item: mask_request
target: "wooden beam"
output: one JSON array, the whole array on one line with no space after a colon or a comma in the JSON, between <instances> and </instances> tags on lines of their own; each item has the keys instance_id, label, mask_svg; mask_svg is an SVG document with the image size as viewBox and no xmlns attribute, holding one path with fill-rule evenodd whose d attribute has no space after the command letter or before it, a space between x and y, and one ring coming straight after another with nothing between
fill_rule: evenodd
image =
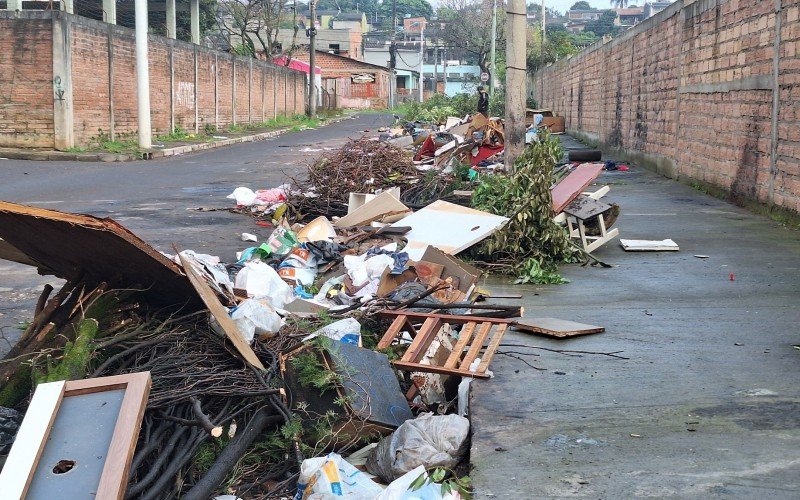
<instances>
[{"instance_id":1,"label":"wooden beam","mask_svg":"<svg viewBox=\"0 0 800 500\"><path fill-rule=\"evenodd\" d=\"M491 322L496 324L513 323L515 319L496 318L476 316L453 315L430 313L422 313L403 310L384 310L377 313L384 316L395 316L402 315L407 317L420 319L435 318L441 319L444 323L457 324L464 324L472 322Z\"/></svg>"}]
</instances>

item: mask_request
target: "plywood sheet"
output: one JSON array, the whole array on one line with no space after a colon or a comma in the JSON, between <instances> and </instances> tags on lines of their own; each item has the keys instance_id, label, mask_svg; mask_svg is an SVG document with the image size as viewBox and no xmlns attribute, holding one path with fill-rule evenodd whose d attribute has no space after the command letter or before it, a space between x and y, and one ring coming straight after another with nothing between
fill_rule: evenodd
<instances>
[{"instance_id":1,"label":"plywood sheet","mask_svg":"<svg viewBox=\"0 0 800 500\"><path fill-rule=\"evenodd\" d=\"M363 420L392 427L397 427L407 420L414 418L399 385L397 378L389 363L388 357L384 354L350 344L339 342L332 342L328 351L336 371L341 377L351 410L355 415Z\"/></svg>"},{"instance_id":2,"label":"plywood sheet","mask_svg":"<svg viewBox=\"0 0 800 500\"><path fill-rule=\"evenodd\" d=\"M672 239L658 240L635 240L621 239L620 243L625 251L678 251L679 247Z\"/></svg>"},{"instance_id":3,"label":"plywood sheet","mask_svg":"<svg viewBox=\"0 0 800 500\"><path fill-rule=\"evenodd\" d=\"M580 323L561 319L544 317L546 318L527 318L516 320L514 324L516 328L527 332L536 333L552 337L563 338L589 334L605 332L604 327Z\"/></svg>"},{"instance_id":4,"label":"plywood sheet","mask_svg":"<svg viewBox=\"0 0 800 500\"><path fill-rule=\"evenodd\" d=\"M409 253L409 258L416 261L421 260L427 246L431 245L448 254L454 255L487 238L505 224L508 219L503 217L447 202L439 200L393 224L393 226L408 226L412 228L406 235L409 244L402 250Z\"/></svg>"},{"instance_id":5,"label":"plywood sheet","mask_svg":"<svg viewBox=\"0 0 800 500\"><path fill-rule=\"evenodd\" d=\"M44 267L43 271L65 279L73 278L82 273L87 280L108 283L109 288L140 288L150 303L158 305L187 304L191 307L201 306L199 297L181 271L179 266L112 219L102 219L87 215L72 214L0 201L0 238L33 261Z\"/></svg>"},{"instance_id":6,"label":"plywood sheet","mask_svg":"<svg viewBox=\"0 0 800 500\"><path fill-rule=\"evenodd\" d=\"M565 207L590 185L602 172L604 165L603 163L586 163L579 165L555 186L551 190L553 205L553 210L557 214L563 211Z\"/></svg>"},{"instance_id":7,"label":"plywood sheet","mask_svg":"<svg viewBox=\"0 0 800 500\"><path fill-rule=\"evenodd\" d=\"M179 258L190 281L201 298L203 302L222 328L226 336L232 343L236 349L250 365L261 370L266 370L258 358L250 346L245 340L235 323L230 317L226 308L222 305L214 292L200 275L194 266L194 259L181 254L179 254Z\"/></svg>"},{"instance_id":8,"label":"plywood sheet","mask_svg":"<svg viewBox=\"0 0 800 500\"><path fill-rule=\"evenodd\" d=\"M353 226L366 225L374 221L393 222L402 218L411 210L392 194L392 192L387 191L377 196L351 212L333 224L337 227L349 227Z\"/></svg>"}]
</instances>

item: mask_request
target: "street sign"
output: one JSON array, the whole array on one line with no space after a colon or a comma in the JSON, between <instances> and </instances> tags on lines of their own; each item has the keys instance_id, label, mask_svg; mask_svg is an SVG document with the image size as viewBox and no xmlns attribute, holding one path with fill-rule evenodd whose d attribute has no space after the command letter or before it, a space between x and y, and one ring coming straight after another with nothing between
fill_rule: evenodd
<instances>
[{"instance_id":1,"label":"street sign","mask_svg":"<svg viewBox=\"0 0 800 500\"><path fill-rule=\"evenodd\" d=\"M483 72L480 76L481 82L485 83L488 82L488 81L490 77L488 73L487 72Z\"/></svg>"}]
</instances>

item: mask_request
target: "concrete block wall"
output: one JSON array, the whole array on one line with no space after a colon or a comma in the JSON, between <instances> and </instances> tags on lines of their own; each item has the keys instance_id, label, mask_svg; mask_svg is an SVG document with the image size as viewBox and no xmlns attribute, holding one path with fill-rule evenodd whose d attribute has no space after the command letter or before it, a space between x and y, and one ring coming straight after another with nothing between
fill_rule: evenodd
<instances>
[{"instance_id":1,"label":"concrete block wall","mask_svg":"<svg viewBox=\"0 0 800 500\"><path fill-rule=\"evenodd\" d=\"M598 43L575 56L549 66L530 76L530 88L541 105L565 116L568 130L650 166L670 177L696 180L729 192L735 199L756 201L800 212L800 55L798 51L800 36L800 7L796 1L682 0L615 39Z\"/></svg>"},{"instance_id":2,"label":"concrete block wall","mask_svg":"<svg viewBox=\"0 0 800 500\"><path fill-rule=\"evenodd\" d=\"M117 138L137 133L135 34L133 30L61 12L24 11L20 12L0 11L0 146L17 147L39 147L63 149L84 145L99 137ZM152 129L154 135L165 134L178 127L190 132L201 132L208 126L218 128L259 123L281 114L305 114L305 74L274 64L215 51L184 42L153 35L148 38Z\"/></svg>"}]
</instances>

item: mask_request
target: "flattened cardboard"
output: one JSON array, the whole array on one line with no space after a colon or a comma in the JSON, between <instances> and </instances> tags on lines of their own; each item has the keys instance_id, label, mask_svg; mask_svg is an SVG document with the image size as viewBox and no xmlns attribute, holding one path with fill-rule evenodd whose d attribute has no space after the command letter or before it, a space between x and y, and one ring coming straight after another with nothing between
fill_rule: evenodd
<instances>
[{"instance_id":1,"label":"flattened cardboard","mask_svg":"<svg viewBox=\"0 0 800 500\"><path fill-rule=\"evenodd\" d=\"M424 251L420 260L436 264L443 265L443 270L441 275L443 278L454 277L454 283L455 287L468 297L481 274L480 270L456 258L446 254L440 250L432 246L428 246Z\"/></svg>"}]
</instances>

